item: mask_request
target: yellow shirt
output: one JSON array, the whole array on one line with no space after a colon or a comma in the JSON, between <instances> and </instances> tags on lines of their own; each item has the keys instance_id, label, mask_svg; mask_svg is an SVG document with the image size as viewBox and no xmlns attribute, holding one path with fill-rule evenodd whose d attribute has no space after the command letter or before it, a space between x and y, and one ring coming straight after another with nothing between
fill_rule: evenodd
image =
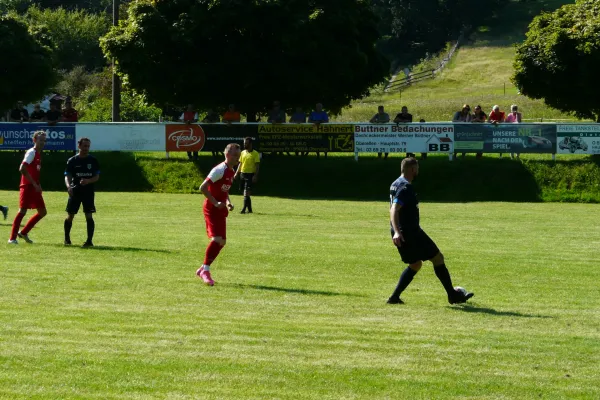
<instances>
[{"instance_id":1,"label":"yellow shirt","mask_svg":"<svg viewBox=\"0 0 600 400\"><path fill-rule=\"evenodd\" d=\"M260 162L260 155L255 149L250 152L245 150L241 152L240 161L240 171L243 173L256 173L256 167Z\"/></svg>"}]
</instances>

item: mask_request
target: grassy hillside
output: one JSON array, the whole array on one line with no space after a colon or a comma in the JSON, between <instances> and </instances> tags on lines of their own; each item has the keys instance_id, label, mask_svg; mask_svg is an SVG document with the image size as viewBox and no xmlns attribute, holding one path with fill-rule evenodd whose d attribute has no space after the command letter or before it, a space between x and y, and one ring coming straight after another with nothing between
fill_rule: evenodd
<instances>
[{"instance_id":1,"label":"grassy hillside","mask_svg":"<svg viewBox=\"0 0 600 400\"><path fill-rule=\"evenodd\" d=\"M451 162L444 156L433 156L421 162L421 174L416 184L422 200L442 202L497 201L515 201L530 202L545 201L600 202L600 157L570 156L558 157L555 163L548 156L524 155L520 161L491 155L480 160L471 156ZM359 162L355 162L352 155L331 155L327 158L283 156L263 158L260 180L256 190L256 195L294 198L368 200L386 200L389 184L399 175L401 155L393 155L387 160L362 155ZM201 182L213 166L222 160L203 154L196 163L189 162L181 155L165 160L163 154L102 152L96 154L101 164L102 176L98 186L98 191L110 191L184 193L197 193ZM43 160L42 185L46 191L64 191L63 172L68 153L47 153ZM17 168L22 157L17 153L0 152L0 170L6 171L0 181L0 190L17 190L19 179ZM16 207L17 195L8 199L0 199L0 204ZM238 193L237 186L232 192Z\"/></svg>"},{"instance_id":2,"label":"grassy hillside","mask_svg":"<svg viewBox=\"0 0 600 400\"><path fill-rule=\"evenodd\" d=\"M336 120L343 121L366 121L370 119L380 104L384 104L390 114L397 114L402 106L406 105L416 121L422 118L428 121L446 121L466 103L473 107L479 103L487 113L496 104L500 105L502 110L508 111L512 103L519 105L525 120L575 119L571 116L548 107L540 100L532 100L518 94L509 79L513 72L514 44L524 40L528 25L534 17L543 11L552 11L564 4L574 2L567 0L545 0L543 1L513 2L508 6L487 26L481 27L457 53L447 68L435 79L419 83L402 91L384 93L382 88L375 89L370 97L354 103L351 108L345 110Z\"/></svg>"}]
</instances>

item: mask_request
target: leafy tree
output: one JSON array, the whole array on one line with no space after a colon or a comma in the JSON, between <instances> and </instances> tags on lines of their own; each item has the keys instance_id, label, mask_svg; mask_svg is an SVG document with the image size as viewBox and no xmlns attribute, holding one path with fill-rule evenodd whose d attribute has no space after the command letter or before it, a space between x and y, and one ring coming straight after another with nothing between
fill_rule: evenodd
<instances>
[{"instance_id":1,"label":"leafy tree","mask_svg":"<svg viewBox=\"0 0 600 400\"><path fill-rule=\"evenodd\" d=\"M0 12L12 11L16 11L20 13L25 13L30 6L36 6L43 9L49 8L52 9L62 8L70 10L86 10L90 12L96 13L108 11L112 8L112 0L41 0L0 0Z\"/></svg>"},{"instance_id":2,"label":"leafy tree","mask_svg":"<svg viewBox=\"0 0 600 400\"><path fill-rule=\"evenodd\" d=\"M54 63L57 69L71 70L76 66L82 66L89 71L101 69L106 63L99 45L99 38L108 32L110 25L108 18L104 15L95 15L82 10L70 11L62 8L54 9L41 9L35 6L29 8L26 14L22 18L28 25L44 32L44 36L54 47Z\"/></svg>"},{"instance_id":3,"label":"leafy tree","mask_svg":"<svg viewBox=\"0 0 600 400\"><path fill-rule=\"evenodd\" d=\"M3 60L0 64L0 110L10 109L19 100L28 101L40 98L55 81L55 76L52 66L52 52L35 39L24 24L10 17L0 17L0 52Z\"/></svg>"},{"instance_id":4,"label":"leafy tree","mask_svg":"<svg viewBox=\"0 0 600 400\"><path fill-rule=\"evenodd\" d=\"M597 73L600 69L600 0L586 0L564 6L552 13L540 14L530 25L526 40L517 49L513 79L515 84L523 94L531 98L544 99L546 104L564 112L570 112L581 118L594 118L600 123L600 99L598 95L600 88Z\"/></svg>"},{"instance_id":5,"label":"leafy tree","mask_svg":"<svg viewBox=\"0 0 600 400\"><path fill-rule=\"evenodd\" d=\"M277 1L253 0L139 0L130 5L128 18L101 40L106 56L117 60L119 73L127 76L132 89L147 93L150 100L160 104L196 104L200 109L221 108L234 102L240 110L250 113L267 110L275 99L290 108L297 106L312 108L316 102L322 102L329 111L336 113L349 103L368 94L368 88L381 81L389 67L374 45L378 37L376 17L365 2L354 0L299 0Z\"/></svg>"}]
</instances>

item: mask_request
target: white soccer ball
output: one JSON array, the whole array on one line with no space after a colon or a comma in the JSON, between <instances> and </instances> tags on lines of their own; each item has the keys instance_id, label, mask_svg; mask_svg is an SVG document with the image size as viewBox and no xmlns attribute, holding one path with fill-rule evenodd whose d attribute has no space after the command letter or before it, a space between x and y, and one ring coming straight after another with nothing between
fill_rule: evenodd
<instances>
[{"instance_id":1,"label":"white soccer ball","mask_svg":"<svg viewBox=\"0 0 600 400\"><path fill-rule=\"evenodd\" d=\"M466 295L468 293L466 289L462 287L458 286L454 287L454 289L458 292L463 293L461 294Z\"/></svg>"}]
</instances>

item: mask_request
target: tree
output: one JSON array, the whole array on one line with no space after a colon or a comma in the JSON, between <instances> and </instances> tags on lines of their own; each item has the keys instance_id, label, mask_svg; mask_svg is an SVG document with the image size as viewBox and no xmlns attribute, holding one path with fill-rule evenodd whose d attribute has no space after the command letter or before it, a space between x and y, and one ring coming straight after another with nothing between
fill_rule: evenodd
<instances>
[{"instance_id":1,"label":"tree","mask_svg":"<svg viewBox=\"0 0 600 400\"><path fill-rule=\"evenodd\" d=\"M249 113L264 111L277 99L289 108L297 106L312 107L321 101L329 111L337 113L352 100L368 95L370 87L382 81L388 70L387 63L374 47L378 37L377 20L366 2L352 0L298 0L276 1L254 0L141 0L132 3L127 18L100 41L108 59L115 58L119 74L126 75L133 90L147 93L149 100L158 104L193 104L202 109L214 108L220 109L233 102L241 110Z\"/></svg>"},{"instance_id":2,"label":"tree","mask_svg":"<svg viewBox=\"0 0 600 400\"><path fill-rule=\"evenodd\" d=\"M30 6L36 6L42 9L51 8L49 9L64 8L70 10L86 10L93 13L109 11L111 8L113 0L48 0L0 0L0 12L12 11L16 11L23 14Z\"/></svg>"},{"instance_id":3,"label":"tree","mask_svg":"<svg viewBox=\"0 0 600 400\"><path fill-rule=\"evenodd\" d=\"M600 85L597 73L600 69L600 0L587 0L564 6L552 13L545 13L536 17L530 25L526 40L517 49L513 81L523 95L536 99L544 99L546 104L564 112L570 112L580 118L594 118L600 123Z\"/></svg>"},{"instance_id":4,"label":"tree","mask_svg":"<svg viewBox=\"0 0 600 400\"><path fill-rule=\"evenodd\" d=\"M20 18L34 29L42 30L46 39L54 45L54 64L57 69L70 70L77 66L82 66L89 71L102 69L106 64L99 43L99 38L108 32L110 25L108 18L104 15L91 14L83 10L69 11L63 8L43 10L35 6L29 8L26 14Z\"/></svg>"},{"instance_id":5,"label":"tree","mask_svg":"<svg viewBox=\"0 0 600 400\"><path fill-rule=\"evenodd\" d=\"M10 17L0 17L0 53L4 61L0 64L0 110L5 110L13 107L18 100L29 101L38 99L55 83L55 76L52 66L52 52L35 39L24 24Z\"/></svg>"}]
</instances>

